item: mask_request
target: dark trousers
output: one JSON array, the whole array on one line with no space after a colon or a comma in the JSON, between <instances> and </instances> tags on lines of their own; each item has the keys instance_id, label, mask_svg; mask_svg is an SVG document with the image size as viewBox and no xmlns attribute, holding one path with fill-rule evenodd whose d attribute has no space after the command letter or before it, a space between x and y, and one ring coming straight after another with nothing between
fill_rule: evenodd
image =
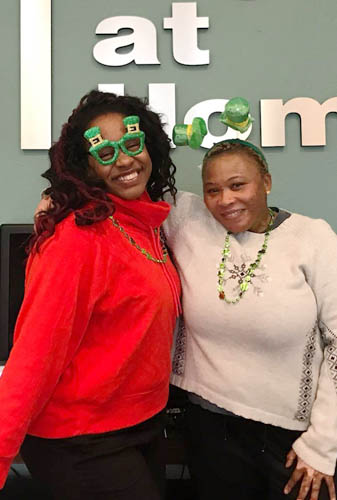
<instances>
[{"instance_id":1,"label":"dark trousers","mask_svg":"<svg viewBox=\"0 0 337 500\"><path fill-rule=\"evenodd\" d=\"M41 482L48 487L56 500L158 500L162 499L161 492L165 487L165 465L160 463L160 450L165 416L161 413L147 421L127 429L94 435L88 435L62 439L44 439L31 436L27 436L21 449L21 454L31 474Z\"/></svg>"},{"instance_id":2,"label":"dark trousers","mask_svg":"<svg viewBox=\"0 0 337 500\"><path fill-rule=\"evenodd\" d=\"M288 495L283 495L283 489L288 480L293 469L286 469L284 465L286 460L286 456L294 442L301 433L300 431L292 431L242 418L217 414L202 408L198 405L190 404L186 412L187 428L187 441L190 471L198 492L198 500L293 500L297 498L298 486ZM325 482L321 489L319 500L328 500L329 496Z\"/></svg>"}]
</instances>

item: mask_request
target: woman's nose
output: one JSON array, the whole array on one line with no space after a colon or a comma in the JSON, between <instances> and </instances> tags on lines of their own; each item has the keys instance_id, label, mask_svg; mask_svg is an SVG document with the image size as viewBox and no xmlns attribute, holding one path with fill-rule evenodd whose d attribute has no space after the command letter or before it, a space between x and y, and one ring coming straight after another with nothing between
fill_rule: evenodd
<instances>
[{"instance_id":1,"label":"woman's nose","mask_svg":"<svg viewBox=\"0 0 337 500\"><path fill-rule=\"evenodd\" d=\"M119 167L126 167L131 165L133 161L133 157L128 155L121 150L120 149L118 157L115 163L116 166Z\"/></svg>"},{"instance_id":2,"label":"woman's nose","mask_svg":"<svg viewBox=\"0 0 337 500\"><path fill-rule=\"evenodd\" d=\"M225 190L225 189L219 192L218 200L218 204L222 206L227 206L233 203L235 197L233 192L229 190Z\"/></svg>"}]
</instances>

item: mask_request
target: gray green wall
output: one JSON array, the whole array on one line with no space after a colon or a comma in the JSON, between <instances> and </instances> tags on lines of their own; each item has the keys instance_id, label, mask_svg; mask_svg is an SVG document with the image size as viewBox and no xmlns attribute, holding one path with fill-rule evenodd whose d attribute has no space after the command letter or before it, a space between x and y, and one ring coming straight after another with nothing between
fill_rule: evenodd
<instances>
[{"instance_id":1,"label":"gray green wall","mask_svg":"<svg viewBox=\"0 0 337 500\"><path fill-rule=\"evenodd\" d=\"M191 67L178 64L172 56L172 32L163 28L163 17L171 17L171 2L156 0L53 0L52 55L52 101L53 111L52 126L53 140L57 139L61 126L83 93L101 83L125 83L127 93L146 96L148 83L176 83L177 122L182 122L185 114L193 104L211 98L228 98L241 95L249 99L256 122L250 140L260 145L259 99L275 98L311 97L321 102L337 95L337 67L336 62L337 28L337 0L229 0L198 0L198 16L209 16L211 27L199 31L199 49L210 49L210 66ZM19 0L1 0L0 32L2 49L0 54L1 68L0 91L1 105L1 144L0 223L29 223L41 192L46 185L40 175L48 166L47 151L20 151L20 131ZM300 121L297 115L289 115L286 121L286 148L264 148L270 163L274 184L269 203L315 217L324 217L337 231L337 114L327 116L327 145L323 147L300 147ZM157 26L159 66L137 66L133 63L124 67L116 68L100 65L92 56L92 48L102 37L95 35L96 25L105 18L117 15L134 15L149 18ZM178 170L177 180L178 188L200 192L199 170L195 167L201 162L203 150L194 151L182 148L172 154ZM211 127L214 133L221 133L220 125L212 118Z\"/></svg>"}]
</instances>

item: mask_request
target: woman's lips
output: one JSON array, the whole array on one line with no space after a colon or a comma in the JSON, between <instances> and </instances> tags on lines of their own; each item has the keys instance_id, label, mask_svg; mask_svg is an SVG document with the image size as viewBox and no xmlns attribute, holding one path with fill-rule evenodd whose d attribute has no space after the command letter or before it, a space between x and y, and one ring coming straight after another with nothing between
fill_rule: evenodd
<instances>
[{"instance_id":1,"label":"woman's lips","mask_svg":"<svg viewBox=\"0 0 337 500\"><path fill-rule=\"evenodd\" d=\"M137 180L139 175L139 173L138 171L134 171L127 174L121 175L113 179L113 181L116 181L120 183L125 184L131 183Z\"/></svg>"},{"instance_id":2,"label":"woman's lips","mask_svg":"<svg viewBox=\"0 0 337 500\"><path fill-rule=\"evenodd\" d=\"M225 212L221 212L220 214L223 218L230 219L234 219L239 216L241 215L244 210L245 209L237 209L233 210Z\"/></svg>"}]
</instances>

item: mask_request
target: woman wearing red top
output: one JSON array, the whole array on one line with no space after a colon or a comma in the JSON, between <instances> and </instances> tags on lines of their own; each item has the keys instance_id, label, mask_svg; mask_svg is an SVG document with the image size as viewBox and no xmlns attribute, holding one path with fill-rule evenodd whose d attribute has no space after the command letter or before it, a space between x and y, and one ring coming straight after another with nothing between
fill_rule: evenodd
<instances>
[{"instance_id":1,"label":"woman wearing red top","mask_svg":"<svg viewBox=\"0 0 337 500\"><path fill-rule=\"evenodd\" d=\"M156 500L161 497L155 476L157 443L162 431L163 410L168 394L172 334L179 308L180 284L175 270L160 239L160 226L169 213L169 204L159 200L165 192L176 193L173 176L175 168L169 156L170 144L158 117L140 99L93 91L83 98L62 129L61 137L50 149L51 166L44 175L51 184L47 191L54 204L36 220L36 234L31 241L27 267L25 296L16 326L14 347L0 379L0 488L4 484L10 464L23 442L21 452L31 473L47 483L56 499L101 499Z\"/></svg>"}]
</instances>

